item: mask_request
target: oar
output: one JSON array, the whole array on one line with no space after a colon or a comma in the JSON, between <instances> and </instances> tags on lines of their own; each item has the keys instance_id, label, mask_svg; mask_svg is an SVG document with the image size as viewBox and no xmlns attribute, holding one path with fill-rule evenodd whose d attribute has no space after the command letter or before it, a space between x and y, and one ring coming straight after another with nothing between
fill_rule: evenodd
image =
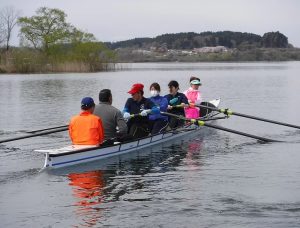
<instances>
[{"instance_id":1,"label":"oar","mask_svg":"<svg viewBox=\"0 0 300 228\"><path fill-rule=\"evenodd\" d=\"M252 138L265 142L281 142L281 141L270 139L254 135L231 129L230 129L223 127L210 124L209 124L204 121L199 121L197 122L199 126L204 126L217 129L228 132L244 136Z\"/></svg>"},{"instance_id":2,"label":"oar","mask_svg":"<svg viewBox=\"0 0 300 228\"><path fill-rule=\"evenodd\" d=\"M30 131L24 131L27 133L37 133L38 132L51 130L61 128L65 128L69 126L67 125L64 125L60 126L54 127L42 129Z\"/></svg>"},{"instance_id":3,"label":"oar","mask_svg":"<svg viewBox=\"0 0 300 228\"><path fill-rule=\"evenodd\" d=\"M281 122L268 119L258 117L249 115L236 112L231 111L233 110L227 109L220 109L203 105L195 105L196 107L205 108L222 113L224 113L226 115L234 115L251 119L253 119L257 120L271 123L284 126L300 129L300 126L290 124Z\"/></svg>"},{"instance_id":4,"label":"oar","mask_svg":"<svg viewBox=\"0 0 300 228\"><path fill-rule=\"evenodd\" d=\"M131 118L144 116L140 114L142 113L138 113L136 114L130 114L129 119ZM146 112L147 110L147 114L151 113L151 109L147 109Z\"/></svg>"},{"instance_id":5,"label":"oar","mask_svg":"<svg viewBox=\"0 0 300 228\"><path fill-rule=\"evenodd\" d=\"M173 114L165 112L161 112L161 114L165 115L170 116L184 120L194 123L198 124L200 126L204 126L217 129L228 132L244 136L252 138L265 142L281 142L276 140L261 137L254 135L238 131L231 129L226 128L219 126L214 125L206 123L205 121L198 121L194 119L189 119L182 116L180 116Z\"/></svg>"},{"instance_id":6,"label":"oar","mask_svg":"<svg viewBox=\"0 0 300 228\"><path fill-rule=\"evenodd\" d=\"M1 140L0 139L0 143L11 142L9 141L14 141L18 140L23 139L34 137L50 134L54 133L68 130L68 127L63 128L54 130L52 130L45 132L37 133L29 135L19 136L20 137L9 138Z\"/></svg>"}]
</instances>

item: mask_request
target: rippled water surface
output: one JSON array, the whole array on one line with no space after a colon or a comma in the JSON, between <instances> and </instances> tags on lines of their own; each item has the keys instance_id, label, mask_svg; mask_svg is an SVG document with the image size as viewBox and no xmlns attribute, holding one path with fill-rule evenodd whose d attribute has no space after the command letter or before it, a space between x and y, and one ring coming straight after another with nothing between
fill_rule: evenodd
<instances>
[{"instance_id":1,"label":"rippled water surface","mask_svg":"<svg viewBox=\"0 0 300 228\"><path fill-rule=\"evenodd\" d=\"M253 139L203 127L199 134L144 150L91 163L47 172L40 172L45 157L33 150L57 147L69 144L67 132L63 132L0 144L0 227L176 227L300 227L300 130L233 116L225 120L219 120L214 124L264 137L285 141L280 143L260 143ZM97 101L99 89L110 88L113 93L113 102L116 107L122 109L132 83L140 82L145 84L145 95L149 96L148 87L153 82L160 82L163 94L167 92L167 84L172 79L177 80L182 91L188 87L188 80L191 75L199 76L203 84L201 89L205 100L216 98L222 98L221 106L242 113L299 125L300 97L300 62L264 62L260 63L152 63L123 65L121 70L113 72L82 74L66 74L0 75L0 139L23 135L25 131L67 124L71 116L79 112L80 101L83 96L92 96Z\"/></svg>"}]
</instances>

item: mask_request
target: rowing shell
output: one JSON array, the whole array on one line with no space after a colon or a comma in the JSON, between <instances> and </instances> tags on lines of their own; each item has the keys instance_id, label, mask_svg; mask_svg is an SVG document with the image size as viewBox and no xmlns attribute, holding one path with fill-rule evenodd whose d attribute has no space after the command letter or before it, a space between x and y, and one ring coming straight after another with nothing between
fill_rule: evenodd
<instances>
[{"instance_id":1,"label":"rowing shell","mask_svg":"<svg viewBox=\"0 0 300 228\"><path fill-rule=\"evenodd\" d=\"M57 168L69 166L93 161L97 160L138 150L171 140L184 137L188 135L190 136L194 133L197 133L200 127L194 125L190 125L182 128L169 131L159 134L146 137L138 140L122 143L117 142L113 145L107 146L79 145L72 145L57 149L39 150L34 150L45 154L45 159L44 168ZM208 102L218 108L221 99L216 99ZM205 118L209 118L213 113L208 113Z\"/></svg>"}]
</instances>

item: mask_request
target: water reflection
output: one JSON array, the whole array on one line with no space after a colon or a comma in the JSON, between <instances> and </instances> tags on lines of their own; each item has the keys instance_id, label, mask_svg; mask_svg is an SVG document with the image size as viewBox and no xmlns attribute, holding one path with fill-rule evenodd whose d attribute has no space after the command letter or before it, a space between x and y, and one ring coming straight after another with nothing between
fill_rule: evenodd
<instances>
[{"instance_id":1,"label":"water reflection","mask_svg":"<svg viewBox=\"0 0 300 228\"><path fill-rule=\"evenodd\" d=\"M81 206L88 206L97 204L101 203L102 188L105 186L104 180L102 176L102 171L98 170L96 171L91 171L83 173L72 173L68 175L68 177L70 181L69 185L73 186L73 194L79 201L74 205Z\"/></svg>"},{"instance_id":2,"label":"water reflection","mask_svg":"<svg viewBox=\"0 0 300 228\"><path fill-rule=\"evenodd\" d=\"M101 204L103 195L103 189L105 186L105 182L103 176L103 172L99 170L91 171L81 173L71 173L67 175L70 181L69 183L72 187L72 193L76 201L74 205L76 208L75 213L77 217L83 217L82 222L83 220L85 226L91 227L96 225L101 217L101 208L94 206Z\"/></svg>"},{"instance_id":3,"label":"water reflection","mask_svg":"<svg viewBox=\"0 0 300 228\"><path fill-rule=\"evenodd\" d=\"M105 160L79 166L70 167L61 171L56 171L52 174L61 175L66 175L69 181L68 185L72 186L72 195L75 200L74 204L75 208L74 214L80 221L80 226L84 225L90 227L98 225L107 219L103 217L103 212L107 210L109 203L117 201L130 202L140 201L138 202L152 201L156 194L152 194L160 189L159 185L174 178L174 171L181 166L186 166L186 159L191 167L197 169L202 165L199 161L199 157L202 147L203 140L191 141L186 141L182 140L175 144L169 143L165 145L157 145L146 150L141 150L131 153L118 156ZM169 187L165 185L165 191L168 192Z\"/></svg>"},{"instance_id":4,"label":"water reflection","mask_svg":"<svg viewBox=\"0 0 300 228\"><path fill-rule=\"evenodd\" d=\"M187 147L187 151L185 160L185 164L191 169L199 169L199 168L201 165L199 158L200 154L201 156L201 151L203 147L203 141L201 140L194 141L188 142Z\"/></svg>"}]
</instances>

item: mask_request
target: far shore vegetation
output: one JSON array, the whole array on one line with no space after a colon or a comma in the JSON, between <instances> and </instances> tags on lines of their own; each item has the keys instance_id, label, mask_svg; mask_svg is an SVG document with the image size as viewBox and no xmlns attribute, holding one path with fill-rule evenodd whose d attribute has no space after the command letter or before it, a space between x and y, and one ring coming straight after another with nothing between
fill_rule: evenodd
<instances>
[{"instance_id":1,"label":"far shore vegetation","mask_svg":"<svg viewBox=\"0 0 300 228\"><path fill-rule=\"evenodd\" d=\"M36 10L35 15L28 17L19 17L20 13L13 7L6 7L0 10L0 73L45 73L68 72L93 72L115 70L115 63L138 62L202 62L225 61L300 61L300 48L294 48L292 44L288 43L288 38L280 32L267 32L262 36L250 33L246 33L226 31L216 32L164 34L153 38L140 38L112 43L108 42L104 43L97 40L93 34L82 31L66 21L67 16L62 10L43 7ZM13 30L18 23L20 30L20 47L10 47L11 35Z\"/></svg>"},{"instance_id":2,"label":"far shore vegetation","mask_svg":"<svg viewBox=\"0 0 300 228\"><path fill-rule=\"evenodd\" d=\"M0 25L4 24L5 26L0 27L2 42L5 44L1 50L0 59L0 71L4 73L37 73L60 72L91 72L104 71L113 69L116 58L115 52L106 47L104 43L97 41L93 34L87 33L75 27L66 21L67 15L62 11L58 9L54 9L43 7L38 9L35 15L30 17L18 17L18 14L14 8L9 7L3 9L0 14ZM20 27L20 47L10 47L9 42L12 29L17 23Z\"/></svg>"}]
</instances>

